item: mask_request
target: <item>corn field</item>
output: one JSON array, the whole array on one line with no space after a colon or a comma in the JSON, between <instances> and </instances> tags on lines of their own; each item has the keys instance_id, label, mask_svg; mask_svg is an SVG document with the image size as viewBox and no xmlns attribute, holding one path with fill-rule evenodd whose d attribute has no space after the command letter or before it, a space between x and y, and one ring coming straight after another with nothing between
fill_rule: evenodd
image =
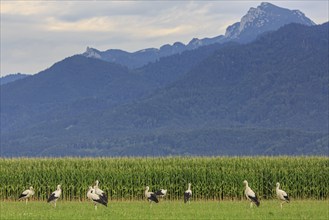
<instances>
[{"instance_id":1,"label":"corn field","mask_svg":"<svg viewBox=\"0 0 329 220\"><path fill-rule=\"evenodd\" d=\"M193 199L200 200L222 200L226 199L241 200L244 196L243 180L248 180L250 186L262 200L275 198L275 182L280 182L283 189L294 199L329 199L329 157L166 157L158 158L34 158L0 159L0 181L1 187L0 200L16 200L21 193L30 186L34 187L35 191L34 200L46 200L50 193L56 189L57 184L62 184L62 200L86 200L86 193L89 185L93 185L96 179L100 181L100 188L108 194L110 200L142 200L145 186L150 186L150 190L154 191L161 188L168 189L167 200L181 200L189 182L192 182Z\"/></svg>"}]
</instances>

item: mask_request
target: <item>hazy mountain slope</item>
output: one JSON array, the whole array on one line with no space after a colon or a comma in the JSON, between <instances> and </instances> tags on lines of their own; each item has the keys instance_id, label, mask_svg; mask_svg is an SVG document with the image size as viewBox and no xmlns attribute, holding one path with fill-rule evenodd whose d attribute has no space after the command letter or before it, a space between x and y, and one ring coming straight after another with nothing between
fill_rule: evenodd
<instances>
[{"instance_id":1,"label":"hazy mountain slope","mask_svg":"<svg viewBox=\"0 0 329 220\"><path fill-rule=\"evenodd\" d=\"M0 85L3 85L8 83L13 82L17 80L22 79L31 75L18 73L16 74L12 74L4 76L0 78Z\"/></svg>"},{"instance_id":2,"label":"hazy mountain slope","mask_svg":"<svg viewBox=\"0 0 329 220\"><path fill-rule=\"evenodd\" d=\"M73 141L69 136L76 133L66 132L60 143L50 135L45 136L41 136L36 133L26 137L25 141L29 143L33 143L33 148L27 147L18 141L9 140L5 140L11 147L4 146L2 156L104 156L159 156L182 155L215 156L214 155L285 155L327 155L328 149L328 133L319 133L305 132L287 129L242 128L218 128L206 127L208 128L174 130L164 131L158 130L158 131L138 133L123 136L117 135L112 135L108 132L102 132L103 136L96 139L80 135L78 139Z\"/></svg>"},{"instance_id":3,"label":"hazy mountain slope","mask_svg":"<svg viewBox=\"0 0 329 220\"><path fill-rule=\"evenodd\" d=\"M148 82L132 73L125 67L119 65L77 55L72 57L67 58L55 64L51 67L37 74L15 82L1 86L1 128L3 133L10 129L13 133L17 129L24 129L28 126L53 119L60 120L64 115L68 116L112 107L117 104L128 102L143 95L148 92Z\"/></svg>"},{"instance_id":4,"label":"hazy mountain slope","mask_svg":"<svg viewBox=\"0 0 329 220\"><path fill-rule=\"evenodd\" d=\"M2 86L1 109L2 131L4 132L10 129L12 133L17 129L24 129L36 123L43 123L60 118L62 120L83 114L106 109L121 104L126 103L150 94L155 90L165 86L170 83L176 80L216 50L224 46L219 44L214 44L213 46L201 47L193 51L187 51L181 54L162 58L157 62L145 66L134 71L130 71L125 67L115 64L95 59L87 58L78 55L64 59L29 79L6 86Z\"/></svg>"}]
</instances>

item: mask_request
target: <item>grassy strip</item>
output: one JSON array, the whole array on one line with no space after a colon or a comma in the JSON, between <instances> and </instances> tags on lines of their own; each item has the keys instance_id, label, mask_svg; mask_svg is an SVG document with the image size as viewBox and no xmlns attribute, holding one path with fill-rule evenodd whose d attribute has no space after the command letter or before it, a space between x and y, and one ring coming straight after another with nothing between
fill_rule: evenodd
<instances>
[{"instance_id":1,"label":"grassy strip","mask_svg":"<svg viewBox=\"0 0 329 220\"><path fill-rule=\"evenodd\" d=\"M77 202L59 201L56 209L45 202L29 202L26 206L24 202L1 202L1 219L81 219L173 219L265 219L329 219L328 208L328 200L319 201L317 200L296 200L284 205L282 210L277 200L267 200L261 202L260 208L249 208L249 203L246 201L192 201L191 204L185 204L180 201L162 201L158 204L149 204L145 201L137 201L131 202L127 201L119 202L113 202L109 203L109 207L100 206L95 210L92 202Z\"/></svg>"}]
</instances>

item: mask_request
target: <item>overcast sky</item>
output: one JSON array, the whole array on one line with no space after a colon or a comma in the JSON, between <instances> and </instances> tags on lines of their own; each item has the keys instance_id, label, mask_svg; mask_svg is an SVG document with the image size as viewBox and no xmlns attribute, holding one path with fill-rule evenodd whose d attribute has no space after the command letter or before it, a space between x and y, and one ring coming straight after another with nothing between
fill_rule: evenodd
<instances>
[{"instance_id":1,"label":"overcast sky","mask_svg":"<svg viewBox=\"0 0 329 220\"><path fill-rule=\"evenodd\" d=\"M121 49L131 52L152 47L158 48L164 44L172 44L177 41L187 44L194 37L200 38L217 36L225 33L226 27L240 20L242 16L246 14L250 7L257 7L262 1L76 1L29 1L1 0L1 76L18 72L31 74L36 73L67 57L84 52L87 46L101 50L114 49ZM290 9L299 9L309 18L318 24L328 21L328 0L314 1L292 1L268 1L278 6Z\"/></svg>"}]
</instances>

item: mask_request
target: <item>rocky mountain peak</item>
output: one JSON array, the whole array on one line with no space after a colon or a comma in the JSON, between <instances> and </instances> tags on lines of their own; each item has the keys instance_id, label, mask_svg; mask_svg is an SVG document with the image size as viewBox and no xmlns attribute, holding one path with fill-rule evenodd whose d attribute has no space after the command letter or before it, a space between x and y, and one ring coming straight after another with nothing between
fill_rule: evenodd
<instances>
[{"instance_id":1,"label":"rocky mountain peak","mask_svg":"<svg viewBox=\"0 0 329 220\"><path fill-rule=\"evenodd\" d=\"M275 30L282 26L286 24L293 23L298 23L306 25L315 25L315 23L308 18L301 12L298 10L291 10L279 7L267 2L263 2L256 8L251 7L248 11L247 14L242 17L240 21L228 27L225 34L225 38L228 40L237 40L243 42L247 42L255 39L255 35L268 31Z\"/></svg>"}]
</instances>

